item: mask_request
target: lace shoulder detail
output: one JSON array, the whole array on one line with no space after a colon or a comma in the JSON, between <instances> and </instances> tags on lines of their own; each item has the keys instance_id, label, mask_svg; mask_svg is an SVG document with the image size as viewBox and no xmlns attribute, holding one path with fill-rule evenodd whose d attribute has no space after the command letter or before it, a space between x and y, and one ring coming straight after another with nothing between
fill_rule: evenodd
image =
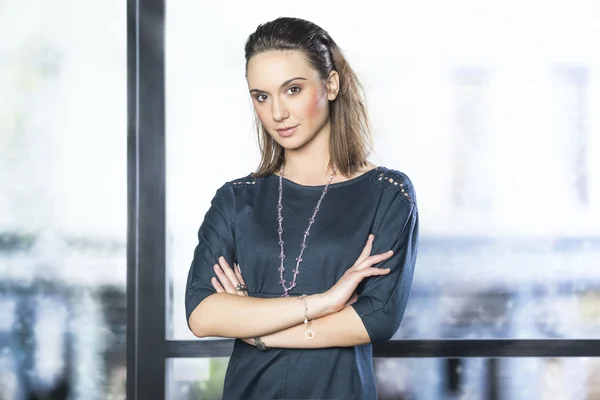
<instances>
[{"instance_id":1,"label":"lace shoulder detail","mask_svg":"<svg viewBox=\"0 0 600 400\"><path fill-rule=\"evenodd\" d=\"M382 167L373 176L373 183L376 185L383 185L386 189L399 191L404 199L410 203L414 203L416 199L415 192L410 178L402 172L395 170Z\"/></svg>"},{"instance_id":2,"label":"lace shoulder detail","mask_svg":"<svg viewBox=\"0 0 600 400\"><path fill-rule=\"evenodd\" d=\"M235 189L236 188L248 188L257 187L260 183L261 179L253 176L253 172L244 177L235 179L226 183L217 191L220 192L230 187Z\"/></svg>"},{"instance_id":3,"label":"lace shoulder detail","mask_svg":"<svg viewBox=\"0 0 600 400\"><path fill-rule=\"evenodd\" d=\"M255 177L254 177L252 173L251 173L245 177L239 178L234 180L230 182L233 187L256 187L257 184L259 184L259 179Z\"/></svg>"}]
</instances>

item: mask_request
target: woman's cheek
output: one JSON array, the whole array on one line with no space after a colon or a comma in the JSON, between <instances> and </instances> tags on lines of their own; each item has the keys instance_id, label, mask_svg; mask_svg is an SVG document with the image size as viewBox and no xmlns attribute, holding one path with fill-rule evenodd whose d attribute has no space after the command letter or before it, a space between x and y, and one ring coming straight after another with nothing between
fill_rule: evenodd
<instances>
[{"instance_id":1,"label":"woman's cheek","mask_svg":"<svg viewBox=\"0 0 600 400\"><path fill-rule=\"evenodd\" d=\"M263 110L259 108L255 108L256 113L258 117L258 118L263 126L268 129L269 128L268 119L268 111Z\"/></svg>"},{"instance_id":2,"label":"woman's cheek","mask_svg":"<svg viewBox=\"0 0 600 400\"><path fill-rule=\"evenodd\" d=\"M320 93L316 93L308 98L311 99L303 106L303 110L302 114L308 119L312 119L320 117L327 105L327 95Z\"/></svg>"}]
</instances>

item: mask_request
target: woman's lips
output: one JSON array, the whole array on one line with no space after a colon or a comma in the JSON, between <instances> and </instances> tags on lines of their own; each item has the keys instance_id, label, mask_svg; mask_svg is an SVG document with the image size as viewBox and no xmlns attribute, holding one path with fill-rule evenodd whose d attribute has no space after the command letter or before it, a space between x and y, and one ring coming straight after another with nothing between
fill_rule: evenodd
<instances>
[{"instance_id":1,"label":"woman's lips","mask_svg":"<svg viewBox=\"0 0 600 400\"><path fill-rule=\"evenodd\" d=\"M297 128L297 126L293 126L295 127L290 127L286 129L277 129L278 134L282 137L288 137L294 134Z\"/></svg>"}]
</instances>

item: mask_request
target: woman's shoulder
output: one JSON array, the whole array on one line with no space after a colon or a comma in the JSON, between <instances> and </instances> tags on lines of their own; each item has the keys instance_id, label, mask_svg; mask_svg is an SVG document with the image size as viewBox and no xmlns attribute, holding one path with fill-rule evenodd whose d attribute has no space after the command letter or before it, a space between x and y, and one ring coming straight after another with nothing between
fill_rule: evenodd
<instances>
[{"instance_id":1,"label":"woman's shoulder","mask_svg":"<svg viewBox=\"0 0 600 400\"><path fill-rule=\"evenodd\" d=\"M388 190L399 193L404 200L414 204L416 201L416 195L413 183L407 174L401 171L383 166L379 166L372 178L372 183L376 186L381 186Z\"/></svg>"},{"instance_id":2,"label":"woman's shoulder","mask_svg":"<svg viewBox=\"0 0 600 400\"><path fill-rule=\"evenodd\" d=\"M235 192L237 189L250 188L250 189L258 187L262 181L263 178L253 176L255 175L252 172L247 175L227 181L217 190L217 195L225 191L230 191Z\"/></svg>"}]
</instances>

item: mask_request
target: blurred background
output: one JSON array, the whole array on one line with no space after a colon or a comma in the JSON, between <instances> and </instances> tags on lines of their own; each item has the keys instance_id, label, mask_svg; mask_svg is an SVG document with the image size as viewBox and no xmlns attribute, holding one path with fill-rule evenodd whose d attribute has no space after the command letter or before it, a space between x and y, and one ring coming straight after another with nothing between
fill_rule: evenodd
<instances>
[{"instance_id":1,"label":"blurred background","mask_svg":"<svg viewBox=\"0 0 600 400\"><path fill-rule=\"evenodd\" d=\"M185 323L183 295L198 228L216 190L225 182L248 174L256 168L259 158L252 122L252 109L244 77L243 42L258 24L282 16L299 16L323 26L341 47L364 84L375 135L372 163L403 171L411 177L418 195L421 224L421 242L412 294L403 324L394 338L427 339L575 339L600 337L600 26L600 3L590 0L368 2L314 1L290 4L268 0L253 3L170 0L166 2L166 116L168 267L168 340L194 340ZM43 399L125 399L127 167L127 11L123 1L0 0L0 400ZM600 399L600 360L592 358L557 358L375 359L380 399ZM228 358L201 359L168 359L168 399L219 399Z\"/></svg>"}]
</instances>

